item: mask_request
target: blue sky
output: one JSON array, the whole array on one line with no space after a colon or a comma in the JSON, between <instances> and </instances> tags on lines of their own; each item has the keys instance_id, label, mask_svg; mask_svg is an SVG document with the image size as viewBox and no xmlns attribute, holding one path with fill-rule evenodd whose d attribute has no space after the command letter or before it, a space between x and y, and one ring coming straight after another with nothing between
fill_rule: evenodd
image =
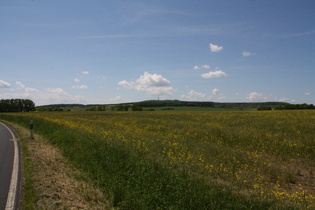
<instances>
[{"instance_id":1,"label":"blue sky","mask_svg":"<svg viewBox=\"0 0 315 210\"><path fill-rule=\"evenodd\" d=\"M0 99L15 98L31 98L37 105L63 103L81 103L85 104L130 102L151 99L168 99L226 102L282 101L292 103L315 103L315 0L244 0L240 1L224 0L220 1L204 0L189 1L185 0L162 0L158 1L140 0L127 1L123 0L53 0L1 0L0 8Z\"/></svg>"}]
</instances>

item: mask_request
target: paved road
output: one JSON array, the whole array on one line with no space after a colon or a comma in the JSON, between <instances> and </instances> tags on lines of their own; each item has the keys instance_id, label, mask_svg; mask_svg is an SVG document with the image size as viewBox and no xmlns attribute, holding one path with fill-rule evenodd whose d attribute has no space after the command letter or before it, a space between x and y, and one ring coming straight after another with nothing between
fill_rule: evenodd
<instances>
[{"instance_id":1,"label":"paved road","mask_svg":"<svg viewBox=\"0 0 315 210\"><path fill-rule=\"evenodd\" d=\"M17 140L15 133L8 127L4 124L0 122L0 210L4 209L7 210L20 209L21 181L21 166L20 144Z\"/></svg>"}]
</instances>

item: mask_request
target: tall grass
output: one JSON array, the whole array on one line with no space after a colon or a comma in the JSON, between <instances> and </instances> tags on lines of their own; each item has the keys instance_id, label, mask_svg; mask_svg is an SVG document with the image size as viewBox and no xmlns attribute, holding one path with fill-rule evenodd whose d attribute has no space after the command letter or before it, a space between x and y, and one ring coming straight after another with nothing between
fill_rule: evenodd
<instances>
[{"instance_id":1,"label":"tall grass","mask_svg":"<svg viewBox=\"0 0 315 210\"><path fill-rule=\"evenodd\" d=\"M75 165L88 173L92 179L111 198L112 206L129 209L215 209L292 208L313 208L315 203L314 190L314 147L315 133L313 127L315 112L309 111L286 111L274 112L166 112L124 113L115 112L95 113L76 112L72 113L37 113L0 115L0 119L5 119L27 126L32 118L35 123L35 131L45 136L62 151L67 158Z\"/></svg>"}]
</instances>

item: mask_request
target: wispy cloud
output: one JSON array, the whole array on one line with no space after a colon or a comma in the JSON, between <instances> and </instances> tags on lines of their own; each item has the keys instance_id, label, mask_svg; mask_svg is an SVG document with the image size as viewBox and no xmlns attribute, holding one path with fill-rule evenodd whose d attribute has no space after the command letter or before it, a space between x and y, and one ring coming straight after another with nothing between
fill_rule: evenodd
<instances>
[{"instance_id":1,"label":"wispy cloud","mask_svg":"<svg viewBox=\"0 0 315 210\"><path fill-rule=\"evenodd\" d=\"M11 86L11 84L2 80L0 80L0 88L10 88Z\"/></svg>"},{"instance_id":2,"label":"wispy cloud","mask_svg":"<svg viewBox=\"0 0 315 210\"><path fill-rule=\"evenodd\" d=\"M80 73L83 73L81 74L87 75L90 73L88 71L84 71Z\"/></svg>"},{"instance_id":3,"label":"wispy cloud","mask_svg":"<svg viewBox=\"0 0 315 210\"><path fill-rule=\"evenodd\" d=\"M208 79L209 78L225 77L228 76L226 73L220 70L216 70L218 71L211 72L211 71L207 73L203 74L201 74L201 77L204 78Z\"/></svg>"},{"instance_id":4,"label":"wispy cloud","mask_svg":"<svg viewBox=\"0 0 315 210\"><path fill-rule=\"evenodd\" d=\"M250 93L246 96L246 98L247 100L252 101L266 101L267 99L268 98L261 93L256 92L252 92Z\"/></svg>"},{"instance_id":5,"label":"wispy cloud","mask_svg":"<svg viewBox=\"0 0 315 210\"><path fill-rule=\"evenodd\" d=\"M26 92L30 92L28 93L33 92L38 92L40 91L34 88L27 87L23 84L21 82L17 81L16 84L20 90L21 89L22 89Z\"/></svg>"},{"instance_id":6,"label":"wispy cloud","mask_svg":"<svg viewBox=\"0 0 315 210\"><path fill-rule=\"evenodd\" d=\"M194 70L199 70L201 68L206 69L210 69L210 66L208 65L204 65L200 66L200 67L196 65L196 66L193 67Z\"/></svg>"},{"instance_id":7,"label":"wispy cloud","mask_svg":"<svg viewBox=\"0 0 315 210\"><path fill-rule=\"evenodd\" d=\"M202 66L201 67L201 68L208 69L210 69L210 66L208 65L204 65Z\"/></svg>"},{"instance_id":8,"label":"wispy cloud","mask_svg":"<svg viewBox=\"0 0 315 210\"><path fill-rule=\"evenodd\" d=\"M179 10L163 8L164 7L153 7L147 4L136 4L136 9L130 9L131 13L130 11L128 15L124 14L129 17L126 18L126 24L133 24L142 21L146 21L151 18L159 17L164 16L171 15L184 16L186 17L192 14L184 12L183 12ZM130 6L132 7L135 5L133 4Z\"/></svg>"},{"instance_id":9,"label":"wispy cloud","mask_svg":"<svg viewBox=\"0 0 315 210\"><path fill-rule=\"evenodd\" d=\"M105 35L97 35L81 36L80 36L76 38L83 39L110 39L127 38L139 38L149 36L146 34L107 34Z\"/></svg>"},{"instance_id":10,"label":"wispy cloud","mask_svg":"<svg viewBox=\"0 0 315 210\"><path fill-rule=\"evenodd\" d=\"M110 100L108 101L115 102L120 102L122 97L121 96L117 96L113 98L108 99Z\"/></svg>"},{"instance_id":11,"label":"wispy cloud","mask_svg":"<svg viewBox=\"0 0 315 210\"><path fill-rule=\"evenodd\" d=\"M315 30L310 30L312 31L304 32L296 33L280 36L286 38L292 37L295 37L306 36L315 34Z\"/></svg>"},{"instance_id":12,"label":"wispy cloud","mask_svg":"<svg viewBox=\"0 0 315 210\"><path fill-rule=\"evenodd\" d=\"M253 56L257 54L251 52L245 51L243 51L242 56L244 57Z\"/></svg>"},{"instance_id":13,"label":"wispy cloud","mask_svg":"<svg viewBox=\"0 0 315 210\"><path fill-rule=\"evenodd\" d=\"M222 34L222 27L218 26L205 26L199 25L201 26L180 26L174 27L171 29L169 29L179 34L186 35L197 35L195 36L202 35L215 35Z\"/></svg>"},{"instance_id":14,"label":"wispy cloud","mask_svg":"<svg viewBox=\"0 0 315 210\"><path fill-rule=\"evenodd\" d=\"M52 94L60 96L67 96L68 94L61 88L46 88L46 91Z\"/></svg>"},{"instance_id":15,"label":"wispy cloud","mask_svg":"<svg viewBox=\"0 0 315 210\"><path fill-rule=\"evenodd\" d=\"M72 88L77 89L86 89L89 87L85 85L78 85L76 86L72 86Z\"/></svg>"},{"instance_id":16,"label":"wispy cloud","mask_svg":"<svg viewBox=\"0 0 315 210\"><path fill-rule=\"evenodd\" d=\"M160 37L174 37L193 36L197 36L212 35L221 34L221 27L215 26L211 27L207 26L193 26L195 27L187 26L183 26L163 25L159 25L155 27L153 31L149 31L145 30L141 31L126 33L101 34L82 35L75 38L80 39L114 39L137 38L144 38L153 37L151 38ZM222 50L223 48L222 46L214 45L212 46L213 50Z\"/></svg>"}]
</instances>

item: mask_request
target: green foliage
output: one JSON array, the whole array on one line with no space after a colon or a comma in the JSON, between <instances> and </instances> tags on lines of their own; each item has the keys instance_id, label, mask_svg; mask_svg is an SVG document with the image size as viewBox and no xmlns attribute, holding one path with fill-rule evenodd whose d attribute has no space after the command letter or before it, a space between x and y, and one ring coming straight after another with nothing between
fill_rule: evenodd
<instances>
[{"instance_id":1,"label":"green foliage","mask_svg":"<svg viewBox=\"0 0 315 210\"><path fill-rule=\"evenodd\" d=\"M131 106L132 109L132 106L128 105L119 104L117 105L112 105L111 107L111 111L128 111Z\"/></svg>"},{"instance_id":2,"label":"green foliage","mask_svg":"<svg viewBox=\"0 0 315 210\"><path fill-rule=\"evenodd\" d=\"M312 104L308 105L305 103L303 104L288 104L283 106L283 109L287 110L298 109L296 110L309 109L315 109L315 106Z\"/></svg>"},{"instance_id":3,"label":"green foliage","mask_svg":"<svg viewBox=\"0 0 315 210\"><path fill-rule=\"evenodd\" d=\"M49 111L49 112L56 111L60 112L65 111L64 108L60 107L56 108L49 107L45 108L47 107L38 107L40 108L36 108L36 111L42 112ZM69 109L65 110L68 111L72 111Z\"/></svg>"},{"instance_id":4,"label":"green foliage","mask_svg":"<svg viewBox=\"0 0 315 210\"><path fill-rule=\"evenodd\" d=\"M272 110L272 107L270 106L264 105L262 105L258 107L257 110Z\"/></svg>"},{"instance_id":5,"label":"green foliage","mask_svg":"<svg viewBox=\"0 0 315 210\"><path fill-rule=\"evenodd\" d=\"M131 107L132 111L142 111L143 109L143 108L138 106L132 105Z\"/></svg>"},{"instance_id":6,"label":"green foliage","mask_svg":"<svg viewBox=\"0 0 315 210\"><path fill-rule=\"evenodd\" d=\"M34 111L35 109L35 104L32 100L26 99L1 99L0 102L0 112L25 112Z\"/></svg>"},{"instance_id":7,"label":"green foliage","mask_svg":"<svg viewBox=\"0 0 315 210\"><path fill-rule=\"evenodd\" d=\"M275 106L274 110L284 110L284 107L280 105L276 105L278 106Z\"/></svg>"},{"instance_id":8,"label":"green foliage","mask_svg":"<svg viewBox=\"0 0 315 210\"><path fill-rule=\"evenodd\" d=\"M22 151L23 156L23 160L24 182L23 190L24 195L23 202L23 209L33 209L33 203L35 203L36 199L37 199L35 195L36 195L34 187L34 180L31 178L32 176L33 171L31 163L29 159L29 156L30 152L25 144L22 144L22 148L23 152ZM19 134L19 136L23 136L21 135ZM20 140L24 140L26 139L22 139Z\"/></svg>"},{"instance_id":9,"label":"green foliage","mask_svg":"<svg viewBox=\"0 0 315 210\"><path fill-rule=\"evenodd\" d=\"M230 108L228 109L234 108L243 109L255 109L260 106L269 106L273 107L278 105L282 105L283 106L288 104L289 103L281 102L258 102L244 103L246 102L240 103L231 103L229 102L225 103L206 101L189 101L169 100L149 100L145 101L134 103L134 105L144 107L169 107L167 106L174 107L202 107L223 108Z\"/></svg>"},{"instance_id":10,"label":"green foliage","mask_svg":"<svg viewBox=\"0 0 315 210\"><path fill-rule=\"evenodd\" d=\"M106 106L104 105L100 105L96 106L92 106L88 108L84 109L87 111L106 111Z\"/></svg>"}]
</instances>

